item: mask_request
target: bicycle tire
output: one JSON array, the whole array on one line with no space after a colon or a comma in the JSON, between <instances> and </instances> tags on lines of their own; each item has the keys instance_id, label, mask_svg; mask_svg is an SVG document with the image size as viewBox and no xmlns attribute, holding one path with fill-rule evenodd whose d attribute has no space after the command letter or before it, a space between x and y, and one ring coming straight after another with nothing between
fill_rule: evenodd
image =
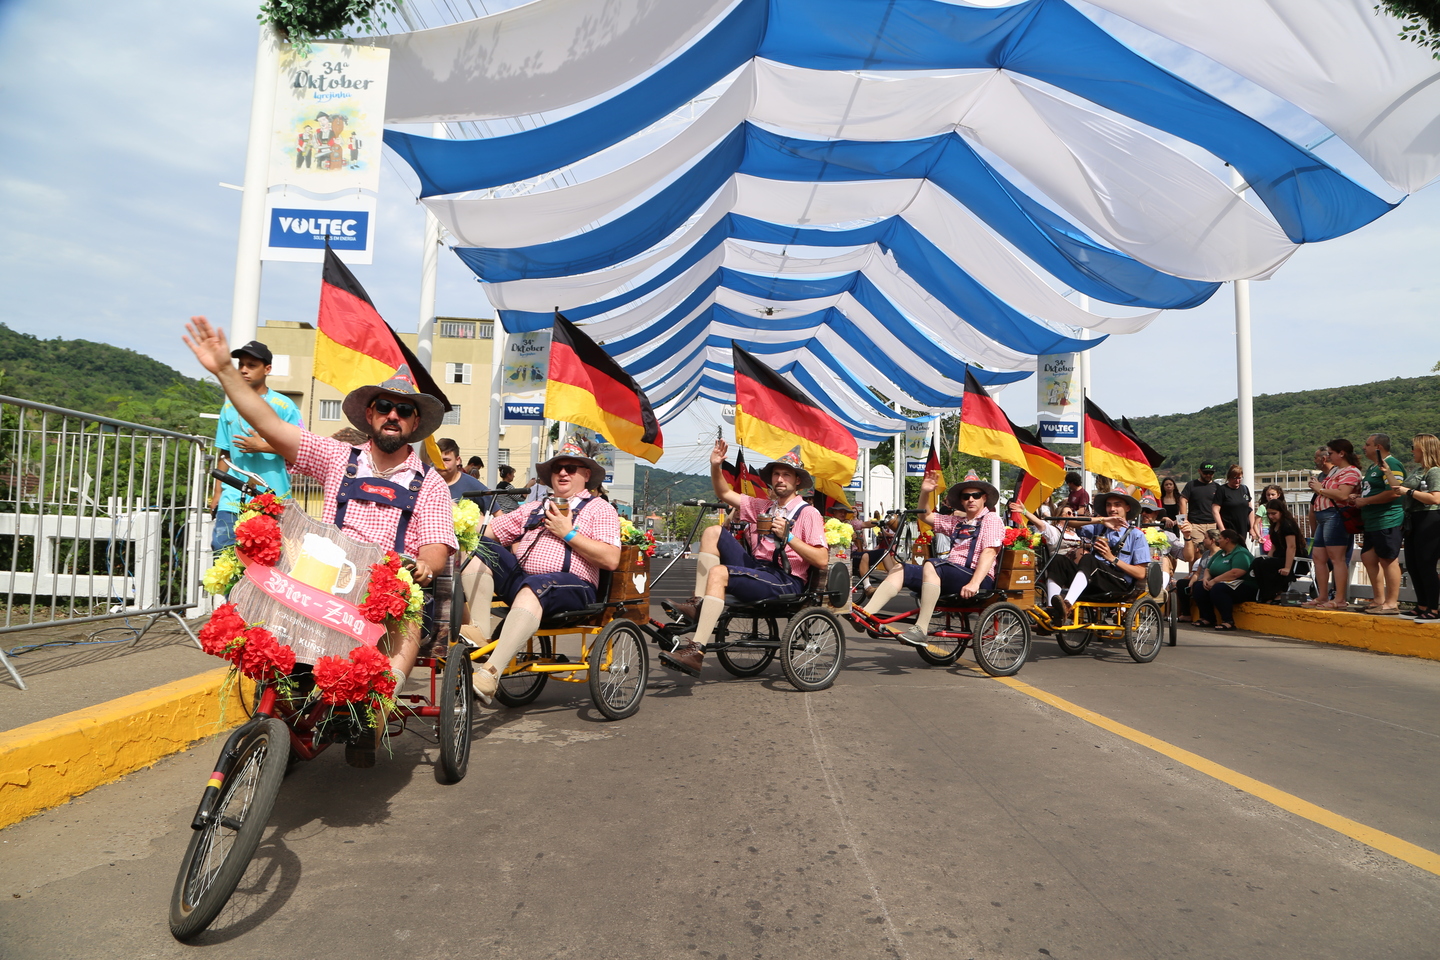
<instances>
[{"instance_id":1,"label":"bicycle tire","mask_svg":"<svg viewBox=\"0 0 1440 960\"><path fill-rule=\"evenodd\" d=\"M771 645L767 647L751 646L735 646L723 647L716 651L717 660L726 671L737 677L751 677L763 672L775 658L780 637L777 622L774 618L735 618L727 623L722 642L727 645L742 642L768 641ZM736 628L736 623L750 623L749 629ZM761 623L767 628L766 634L761 634Z\"/></svg>"},{"instance_id":2,"label":"bicycle tire","mask_svg":"<svg viewBox=\"0 0 1440 960\"><path fill-rule=\"evenodd\" d=\"M1028 616L1018 607L1005 601L991 605L986 609L973 635L972 646L976 661L990 677L1007 677L1018 673L1028 658L1032 643Z\"/></svg>"},{"instance_id":3,"label":"bicycle tire","mask_svg":"<svg viewBox=\"0 0 1440 960\"><path fill-rule=\"evenodd\" d=\"M243 743L231 773L220 787L209 823L194 832L182 861L171 898L169 922L172 935L181 942L191 939L205 930L221 912L242 878L258 846L273 809L287 765L290 744L288 728L278 719L267 718ZM212 858L218 840L225 848L215 863Z\"/></svg>"},{"instance_id":4,"label":"bicycle tire","mask_svg":"<svg viewBox=\"0 0 1440 960\"><path fill-rule=\"evenodd\" d=\"M925 663L936 666L946 666L953 665L963 653L970 641L968 637L961 638L938 636L931 633L927 638L927 642L945 650L944 654L937 654L924 647L916 647L915 651ZM967 614L955 614L962 618L962 631L966 624L963 620L968 620ZM953 631L954 627L946 627Z\"/></svg>"},{"instance_id":5,"label":"bicycle tire","mask_svg":"<svg viewBox=\"0 0 1440 960\"><path fill-rule=\"evenodd\" d=\"M839 620L832 611L821 607L811 607L802 610L791 619L787 635L780 649L781 666L787 680L800 691L810 692L822 690L832 685L843 664L845 648L845 635Z\"/></svg>"},{"instance_id":6,"label":"bicycle tire","mask_svg":"<svg viewBox=\"0 0 1440 960\"><path fill-rule=\"evenodd\" d=\"M447 655L438 697L437 735L439 747L439 761L436 766L436 777L439 782L447 784L457 783L465 777L471 750L474 713L472 687L473 665L466 653L467 646L453 643Z\"/></svg>"},{"instance_id":7,"label":"bicycle tire","mask_svg":"<svg viewBox=\"0 0 1440 960\"><path fill-rule=\"evenodd\" d=\"M1177 646L1178 636L1179 607L1177 590L1172 587L1167 593L1166 600L1166 610L1168 625L1168 646Z\"/></svg>"},{"instance_id":8,"label":"bicycle tire","mask_svg":"<svg viewBox=\"0 0 1440 960\"><path fill-rule=\"evenodd\" d=\"M537 698L544 688L549 678L548 674L525 671L502 676L499 681L495 699L507 707L519 707L529 704ZM533 654L520 653L516 659L547 660L551 658L551 637L543 635L533 637L535 649Z\"/></svg>"},{"instance_id":9,"label":"bicycle tire","mask_svg":"<svg viewBox=\"0 0 1440 960\"><path fill-rule=\"evenodd\" d=\"M1054 637L1056 643L1064 654L1072 656L1082 654L1089 644L1091 639L1090 630L1055 630ZM1080 640L1071 639L1078 635Z\"/></svg>"},{"instance_id":10,"label":"bicycle tire","mask_svg":"<svg viewBox=\"0 0 1440 960\"><path fill-rule=\"evenodd\" d=\"M1124 642L1131 657L1138 663L1149 663L1155 659L1163 643L1162 633L1164 618L1158 603L1147 597L1139 599L1127 612L1125 620Z\"/></svg>"},{"instance_id":11,"label":"bicycle tire","mask_svg":"<svg viewBox=\"0 0 1440 960\"><path fill-rule=\"evenodd\" d=\"M634 623L624 618L611 621L599 634L591 645L587 660L588 683L593 702L600 713L610 720L621 720L633 715L640 707L648 682L648 651L645 637Z\"/></svg>"}]
</instances>

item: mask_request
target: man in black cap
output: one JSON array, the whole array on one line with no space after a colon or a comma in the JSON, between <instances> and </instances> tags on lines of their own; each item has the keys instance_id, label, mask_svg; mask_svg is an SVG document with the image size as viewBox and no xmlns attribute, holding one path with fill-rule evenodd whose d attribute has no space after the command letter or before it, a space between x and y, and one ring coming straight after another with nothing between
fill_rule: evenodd
<instances>
[{"instance_id":1,"label":"man in black cap","mask_svg":"<svg viewBox=\"0 0 1440 960\"><path fill-rule=\"evenodd\" d=\"M280 497L289 496L290 482L286 462L240 415L228 398L222 408L216 430L215 446L221 455L220 468L228 470L230 464L258 476ZM238 369L241 381L265 401L284 422L304 426L299 410L289 398L267 386L267 378L272 368L273 354L265 344L253 340L230 352ZM217 481L211 499L211 508L216 514L211 548L217 552L235 543L234 528L240 511L242 495L238 490Z\"/></svg>"},{"instance_id":2,"label":"man in black cap","mask_svg":"<svg viewBox=\"0 0 1440 960\"><path fill-rule=\"evenodd\" d=\"M1180 513L1188 519L1188 528L1185 532L1186 538L1198 550L1203 543L1207 532L1219 531L1215 515L1215 507L1220 485L1215 480L1215 463L1206 460L1199 467L1199 480L1189 480L1181 492Z\"/></svg>"}]
</instances>

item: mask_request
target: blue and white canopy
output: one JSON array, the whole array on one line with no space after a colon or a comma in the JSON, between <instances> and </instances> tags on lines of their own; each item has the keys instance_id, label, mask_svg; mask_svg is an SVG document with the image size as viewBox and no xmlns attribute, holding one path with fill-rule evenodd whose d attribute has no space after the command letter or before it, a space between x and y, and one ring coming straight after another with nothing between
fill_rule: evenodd
<instances>
[{"instance_id":1,"label":"blue and white canopy","mask_svg":"<svg viewBox=\"0 0 1440 960\"><path fill-rule=\"evenodd\" d=\"M1006 5L922 0L538 0L494 16L381 39L392 51L388 123L480 121L482 137L443 140L388 129L385 140L418 174L425 204L443 221L510 332L546 328L557 305L616 356L668 418L699 397L732 403L730 341L762 356L872 443L903 429L905 420L875 395L931 413L958 407L967 368L992 386L1029 376L1036 355L1089 348L1109 334L1141 330L1163 310L1199 305L1226 280L1269 277L1301 244L1337 237L1367 224L1440 173L1440 66L1365 0L1036 0Z\"/></svg>"}]
</instances>

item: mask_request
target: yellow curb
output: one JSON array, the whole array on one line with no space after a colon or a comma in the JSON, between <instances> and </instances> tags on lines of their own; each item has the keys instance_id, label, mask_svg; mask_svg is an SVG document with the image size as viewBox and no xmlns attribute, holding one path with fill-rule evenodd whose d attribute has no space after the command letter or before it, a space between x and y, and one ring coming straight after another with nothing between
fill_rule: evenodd
<instances>
[{"instance_id":1,"label":"yellow curb","mask_svg":"<svg viewBox=\"0 0 1440 960\"><path fill-rule=\"evenodd\" d=\"M1278 636L1435 660L1440 658L1440 625L1421 623L1396 617L1372 616L1364 614L1251 604L1243 604L1235 608L1235 624L1239 629Z\"/></svg>"},{"instance_id":2,"label":"yellow curb","mask_svg":"<svg viewBox=\"0 0 1440 960\"><path fill-rule=\"evenodd\" d=\"M219 696L228 668L221 668L91 707L0 733L0 828L77 796L190 746L193 742L239 724L246 716L236 684L223 707Z\"/></svg>"}]
</instances>

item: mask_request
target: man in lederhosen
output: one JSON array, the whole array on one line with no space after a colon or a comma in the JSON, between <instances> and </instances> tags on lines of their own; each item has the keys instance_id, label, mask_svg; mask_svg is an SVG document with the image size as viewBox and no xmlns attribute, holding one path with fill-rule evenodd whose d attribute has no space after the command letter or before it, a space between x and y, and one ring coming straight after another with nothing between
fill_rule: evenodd
<instances>
[{"instance_id":1,"label":"man in lederhosen","mask_svg":"<svg viewBox=\"0 0 1440 960\"><path fill-rule=\"evenodd\" d=\"M935 532L950 537L951 547L946 557L928 560L923 564L904 564L881 583L863 608L856 608L854 616L863 626L904 587L918 593L920 601L916 624L899 633L897 638L913 646L927 646L930 621L940 595L970 597L993 588L1004 534L1004 523L994 509L999 499L998 489L972 474L949 489L946 500L956 512L947 515L931 511L920 516ZM919 510L929 511L931 498L939 480L939 473L931 470L921 482Z\"/></svg>"},{"instance_id":2,"label":"man in lederhosen","mask_svg":"<svg viewBox=\"0 0 1440 960\"><path fill-rule=\"evenodd\" d=\"M770 462L758 472L774 494L774 499L750 497L734 491L722 474L727 444L718 439L710 457L712 487L717 498L734 509L736 521L746 525L743 533L750 549L746 550L729 530L717 525L704 530L697 558L695 594L689 601L675 604L673 609L694 626L693 640L659 656L663 665L694 677L700 675L706 639L712 634L723 609L727 593L744 603L804 592L810 568L826 568L828 559L823 516L799 494L814 482L802 465L798 447L777 461ZM760 532L761 521L768 522L769 532Z\"/></svg>"}]
</instances>

